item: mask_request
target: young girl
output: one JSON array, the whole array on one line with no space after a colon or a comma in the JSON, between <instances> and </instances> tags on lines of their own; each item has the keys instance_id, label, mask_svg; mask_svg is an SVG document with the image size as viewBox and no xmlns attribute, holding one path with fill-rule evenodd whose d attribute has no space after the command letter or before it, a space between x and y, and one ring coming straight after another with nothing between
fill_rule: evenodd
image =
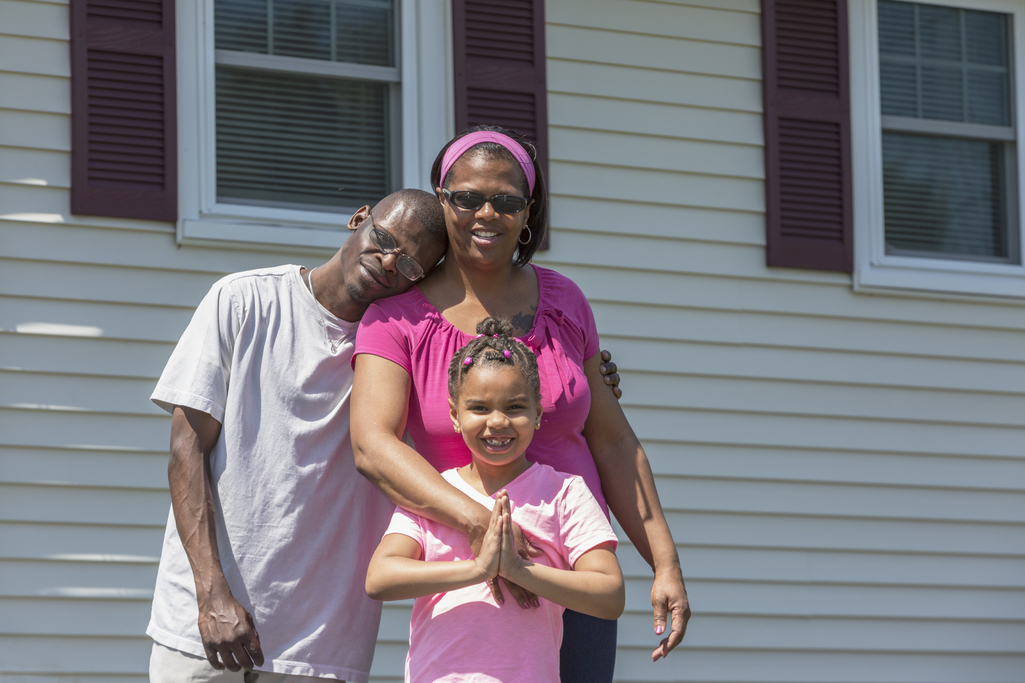
<instances>
[{"instance_id":1,"label":"young girl","mask_svg":"<svg viewBox=\"0 0 1025 683\"><path fill-rule=\"evenodd\" d=\"M415 599L405 677L407 683L454 681L558 683L563 607L605 619L617 619L624 609L624 581L614 552L617 537L583 480L528 461L524 455L541 420L540 385L535 355L511 335L511 324L489 317L477 327L478 336L456 353L448 369L451 421L471 452L471 464L442 473L451 484L493 509L488 531L476 558L463 534L399 508L370 563L365 589L374 600ZM539 596L532 607L494 599L487 585L501 577ZM516 552L512 524L519 525L542 555L525 560Z\"/></svg>"}]
</instances>

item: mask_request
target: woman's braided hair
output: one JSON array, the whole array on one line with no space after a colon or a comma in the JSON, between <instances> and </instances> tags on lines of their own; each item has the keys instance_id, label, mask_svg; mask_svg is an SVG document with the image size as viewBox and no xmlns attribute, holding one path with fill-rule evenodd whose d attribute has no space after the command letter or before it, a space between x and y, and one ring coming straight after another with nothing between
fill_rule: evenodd
<instances>
[{"instance_id":1,"label":"woman's braided hair","mask_svg":"<svg viewBox=\"0 0 1025 683\"><path fill-rule=\"evenodd\" d=\"M478 335L455 354L450 364L448 386L450 397L456 401L466 376L472 368L507 365L519 369L527 383L534 392L535 399L540 402L541 398L537 359L534 353L524 344L512 336L513 327L507 320L490 317L479 323L476 329Z\"/></svg>"}]
</instances>

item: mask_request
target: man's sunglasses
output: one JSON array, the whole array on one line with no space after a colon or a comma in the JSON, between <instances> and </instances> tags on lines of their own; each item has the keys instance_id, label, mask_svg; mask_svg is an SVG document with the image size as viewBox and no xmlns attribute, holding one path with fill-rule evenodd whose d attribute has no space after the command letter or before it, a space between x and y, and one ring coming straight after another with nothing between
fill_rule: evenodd
<instances>
[{"instance_id":1,"label":"man's sunglasses","mask_svg":"<svg viewBox=\"0 0 1025 683\"><path fill-rule=\"evenodd\" d=\"M422 268L412 257L397 251L397 245L392 235L377 227L370 213L371 226L370 237L375 246L385 254L395 254L397 271L413 283L424 277L424 272Z\"/></svg>"},{"instance_id":2,"label":"man's sunglasses","mask_svg":"<svg viewBox=\"0 0 1025 683\"><path fill-rule=\"evenodd\" d=\"M477 192L471 191L452 191L442 188L442 192L453 206L461 209L477 211L486 203L490 203L495 212L503 214L514 214L522 211L528 206L530 199L514 195L498 195L487 197Z\"/></svg>"}]
</instances>

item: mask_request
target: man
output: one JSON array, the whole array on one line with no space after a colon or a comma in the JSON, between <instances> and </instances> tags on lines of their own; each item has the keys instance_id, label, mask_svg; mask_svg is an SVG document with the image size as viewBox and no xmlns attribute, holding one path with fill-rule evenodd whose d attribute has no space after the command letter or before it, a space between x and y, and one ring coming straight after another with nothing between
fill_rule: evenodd
<instances>
[{"instance_id":1,"label":"man","mask_svg":"<svg viewBox=\"0 0 1025 683\"><path fill-rule=\"evenodd\" d=\"M169 478L172 503L147 633L155 640L149 669L152 683L191 681L299 682L310 676L366 683L380 620L380 603L366 597L364 582L368 562L391 516L393 505L355 469L349 438L349 395L352 380L351 359L357 323L372 301L406 291L441 259L447 244L443 212L436 196L417 190L403 190L386 197L373 208L361 207L348 222L349 238L329 261L311 270L291 265L239 273L222 278L205 297L171 356L151 399L172 414ZM602 367L618 396L614 363Z\"/></svg>"},{"instance_id":2,"label":"man","mask_svg":"<svg viewBox=\"0 0 1025 683\"><path fill-rule=\"evenodd\" d=\"M151 681L244 680L239 670L260 667L260 683L300 676L367 681L380 619L380 604L368 598L363 589L366 567L394 506L355 470L348 435L352 345L359 319L373 300L403 292L441 259L446 245L444 219L436 196L417 190L404 190L356 211L347 225L352 234L332 259L311 271L291 265L236 274L220 280L203 300L164 370L151 399L173 415L169 475L172 505L162 553L148 634L156 641L151 659Z\"/></svg>"}]
</instances>

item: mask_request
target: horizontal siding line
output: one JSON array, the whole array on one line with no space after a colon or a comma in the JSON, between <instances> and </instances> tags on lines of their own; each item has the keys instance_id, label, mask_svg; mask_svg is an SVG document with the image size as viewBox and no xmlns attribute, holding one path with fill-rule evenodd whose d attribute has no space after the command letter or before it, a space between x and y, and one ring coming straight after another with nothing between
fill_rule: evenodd
<instances>
[{"instance_id":1,"label":"horizontal siding line","mask_svg":"<svg viewBox=\"0 0 1025 683\"><path fill-rule=\"evenodd\" d=\"M760 11L750 11L736 8L726 7L721 7L718 3L713 0L709 2L703 3L688 2L685 0L680 1L664 0L633 0L638 4L643 3L663 5L668 5L676 7L689 7L701 9L707 9L719 12L729 12L747 15L760 15Z\"/></svg>"},{"instance_id":2,"label":"horizontal siding line","mask_svg":"<svg viewBox=\"0 0 1025 683\"><path fill-rule=\"evenodd\" d=\"M765 149L763 144L748 143L729 140L718 140L705 137L701 138L677 135L659 134L655 131L643 133L616 129L606 129L587 126L550 124L549 131L557 130L591 132L601 134L610 133L637 138L647 138L665 140L674 140L699 143L710 143L720 146L729 146L756 149ZM559 161L563 163L573 163L574 159L563 159L551 154L550 159ZM575 161L582 165L600 165L587 162ZM659 170L649 167L636 167L648 170ZM764 180L764 174L756 177ZM576 97L586 97L581 94ZM711 176L715 174L700 174ZM593 99L607 99L597 97ZM614 166L616 164L603 164Z\"/></svg>"},{"instance_id":3,"label":"horizontal siding line","mask_svg":"<svg viewBox=\"0 0 1025 683\"><path fill-rule=\"evenodd\" d=\"M838 554L858 556L862 555L885 556L892 556L896 559L905 556L913 556L921 559L928 558L935 559L954 558L961 559L968 558L981 560L992 559L998 560L1013 559L1025 559L1025 550L1019 554L970 553L949 551L945 552L905 550L838 550L821 547L799 547L795 548L780 546L772 546L771 551L781 551L812 555L823 554ZM677 541L674 544L678 551L718 551L725 548L743 550L751 550L759 552L767 550L766 546L750 546L742 544L716 545L705 543L693 544ZM627 547L635 549L632 543L625 535L619 542L619 548ZM927 586L932 584L918 584L923 586Z\"/></svg>"},{"instance_id":4,"label":"horizontal siding line","mask_svg":"<svg viewBox=\"0 0 1025 683\"><path fill-rule=\"evenodd\" d=\"M685 582L702 583L712 582L721 583L731 583L749 585L777 584L797 586L821 586L870 588L891 588L933 590L931 589L956 591L965 590L1025 591L1025 585L1019 584L939 583L880 582L860 581L821 581L817 580L799 581L783 581L767 579L729 579L701 574L689 573L684 576ZM624 574L624 579L636 581L646 580L651 582L651 575L642 575ZM931 619L921 618L924 622ZM1025 624L1025 619L1020 620Z\"/></svg>"},{"instance_id":5,"label":"horizontal siding line","mask_svg":"<svg viewBox=\"0 0 1025 683\"><path fill-rule=\"evenodd\" d=\"M786 412L770 410L687 407L667 407L656 405L640 405L627 402L620 402L623 406L641 411L659 410L676 413L711 414L726 416L744 416L795 418L810 420L840 420L853 423L908 425L928 427L934 425L960 426L983 429L1020 431L1025 444L1025 424L1009 424L945 420L941 419L931 420L920 418L889 418L880 416L868 417L828 413ZM152 419L169 417L165 411L155 412L142 411L130 412L122 410L101 410L90 408L71 408L42 405L27 407L12 405L0 405L0 411L64 414L73 414L77 416L108 416L112 417ZM729 443L724 441L722 445Z\"/></svg>"},{"instance_id":6,"label":"horizontal siding line","mask_svg":"<svg viewBox=\"0 0 1025 683\"><path fill-rule=\"evenodd\" d=\"M903 319L873 318L855 315L847 316L751 308L727 308L720 306L701 306L693 304L670 305L623 299L613 299L597 297L587 297L593 308L594 303L617 305L627 303L633 307L653 309L657 311L663 309L686 311L715 311L733 314L750 314L812 320L882 324L895 326L900 325L931 329L937 331L951 328L987 332L995 331L1017 333L1025 332L1025 327L987 326L976 324L959 324L955 322L929 322ZM701 277L718 278L734 281L741 279L768 282L788 281L778 278L728 276L701 273ZM912 354L872 352L864 352L873 355L890 355L957 359L957 356L935 356L922 352ZM743 342L728 345L749 346L769 346L774 348L815 349L820 347L806 347L794 345L767 345L754 342ZM546 265L551 264L573 267L586 267L586 264L545 260ZM817 286L830 286L829 282L809 282L805 280L789 280L789 282ZM635 268L617 268L602 266L599 270L640 271ZM626 338L644 340L650 337L625 336ZM651 271L646 272L663 272L669 274L681 274L670 271ZM998 360L994 362L1022 362ZM726 346L728 342L716 342ZM979 356L977 360L989 360Z\"/></svg>"},{"instance_id":7,"label":"horizontal siding line","mask_svg":"<svg viewBox=\"0 0 1025 683\"><path fill-rule=\"evenodd\" d=\"M656 473L656 481L671 480L684 480L735 483L770 484L793 484L826 488L840 486L867 489L884 489L921 490L956 493L969 492L990 493L994 492L1005 493L1025 493L1025 486L1002 486L998 487L966 486L946 486L931 484L913 484L877 483L872 481L809 479L779 478L766 476L754 477L715 475L697 475L666 473Z\"/></svg>"},{"instance_id":8,"label":"horizontal siding line","mask_svg":"<svg viewBox=\"0 0 1025 683\"><path fill-rule=\"evenodd\" d=\"M151 339L140 339L136 338L128 339L124 339L106 336L99 337L84 337L87 339L98 341L121 342L128 342L134 344L150 344L160 346L168 346L172 347L177 344L177 341L162 341ZM10 330L0 329L0 335L18 336L20 338L34 337L47 338L58 337L64 339L79 339L84 338L72 335L49 334L30 332L17 332ZM0 301L4 298L12 298L0 294ZM111 376L117 378L122 378L127 376L121 375ZM1 365L0 369L5 369Z\"/></svg>"},{"instance_id":9,"label":"horizontal siding line","mask_svg":"<svg viewBox=\"0 0 1025 683\"><path fill-rule=\"evenodd\" d=\"M906 418L864 417L841 414L789 412L766 410L684 407L666 407L654 405L640 406L621 402L621 405L647 411L657 409L669 412L726 415L733 416L748 415L760 417L772 417L795 418L810 420L839 420L856 423L910 425L928 426L937 424L985 429L1021 431L1024 444L1025 442L1025 425L1020 425L942 420L933 420ZM72 411L77 413L90 411ZM904 451L894 451L898 453L904 453ZM722 445L729 443L724 441Z\"/></svg>"},{"instance_id":10,"label":"horizontal siding line","mask_svg":"<svg viewBox=\"0 0 1025 683\"><path fill-rule=\"evenodd\" d=\"M0 292L0 299L18 299L26 301L43 301L62 302L70 304L83 303L94 303L113 306L122 306L128 308L144 307L150 309L160 309L168 311L195 311L196 305L180 305L153 303L126 302L122 300L78 299L65 296L40 296L16 294L8 294ZM123 341L135 341L134 338L104 337L106 339L119 339ZM139 269L140 271L149 269Z\"/></svg>"},{"instance_id":11,"label":"horizontal siding line","mask_svg":"<svg viewBox=\"0 0 1025 683\"><path fill-rule=\"evenodd\" d=\"M848 587L874 589L879 588L896 588L928 591L939 590L949 590L958 591L968 589L975 591L1005 592L1012 591L1025 593L1025 585L961 584L930 584L899 582L828 581L821 580L742 579L720 578L714 576L701 578L697 575L685 575L685 582L702 583L729 584L749 586L826 587L843 589ZM984 622L993 621L1013 621L1025 624L1025 614L1020 618L1011 619L1003 618L966 618L965 620ZM624 578L639 583L652 580L651 575L635 577L624 575ZM930 621L930 618L918 617L922 621Z\"/></svg>"},{"instance_id":12,"label":"horizontal siding line","mask_svg":"<svg viewBox=\"0 0 1025 683\"><path fill-rule=\"evenodd\" d=\"M695 76L718 80L737 81L748 83L758 83L760 86L762 82L761 73L757 78L736 76L721 74L712 74L705 72L666 68L661 68L651 65L638 66L616 62L599 61L587 59L572 59L564 57L547 56L546 62L550 63L555 62L582 64L611 67L640 71L649 74L673 74Z\"/></svg>"},{"instance_id":13,"label":"horizontal siding line","mask_svg":"<svg viewBox=\"0 0 1025 683\"><path fill-rule=\"evenodd\" d=\"M611 34L627 36L646 37L690 43L695 43L701 45L719 45L757 50L761 50L760 44L719 40L712 40L689 36L679 36L616 28L576 24L571 24L555 21L545 21L546 27L566 28L604 34ZM561 59L557 57L549 57L549 59Z\"/></svg>"},{"instance_id":14,"label":"horizontal siding line","mask_svg":"<svg viewBox=\"0 0 1025 683\"><path fill-rule=\"evenodd\" d=\"M84 221L80 219L75 219L76 214L66 214L58 223L52 223L48 221L32 221L7 217L0 215L0 225L8 223L35 227L40 224L48 225L53 224L65 227L99 230L115 230L145 233L155 233L163 235L175 234L175 229L172 223L169 229L166 223L139 221L111 217L107 218L98 218L93 221ZM17 149L34 152L69 155L68 152L40 148L14 147L8 145L3 147L10 149Z\"/></svg>"},{"instance_id":15,"label":"horizontal siding line","mask_svg":"<svg viewBox=\"0 0 1025 683\"><path fill-rule=\"evenodd\" d=\"M716 341L712 342L675 337L638 336L619 334L603 334L601 336L603 340L619 339L633 341L648 341L694 343L720 347L787 350L867 356L878 356L890 358L918 358L959 362L987 363L1000 365L1021 366L1023 361L1018 360L977 357L889 351L885 352L859 349L852 347L800 346L793 344L772 344L749 342ZM685 310L721 310L726 313L726 309L701 308L694 306L681 306L677 307L657 306L662 308L679 308ZM589 301L621 306L624 302L589 299ZM737 313L775 314L771 311L757 311L745 310ZM879 323L906 324L901 321L878 320ZM637 302L634 306L656 306ZM778 315L789 315L784 312Z\"/></svg>"},{"instance_id":16,"label":"horizontal siding line","mask_svg":"<svg viewBox=\"0 0 1025 683\"><path fill-rule=\"evenodd\" d=\"M22 562L36 564L45 562L46 563L75 565L80 564L109 566L114 565L139 566L154 566L160 563L158 559L144 557L110 556L118 559L104 559L102 555L84 555L80 557L54 556L26 557L22 556L12 557L0 557L6 563L17 563Z\"/></svg>"},{"instance_id":17,"label":"horizontal siding line","mask_svg":"<svg viewBox=\"0 0 1025 683\"><path fill-rule=\"evenodd\" d=\"M892 649L866 648L853 647L840 649L834 647L812 648L753 646L740 646L734 647L710 645L687 647L688 643L685 638L683 644L676 649L677 657L686 656L686 652L730 653L790 655L804 654L812 655L831 654L874 654L888 656L910 655L915 656L933 656L940 654L963 657L1020 656L1025 655L1025 650L1011 650L995 649L991 650L921 649L896 648ZM850 677L825 680L875 681L906 680L938 680L928 678L921 679L864 677L855 674ZM650 645L629 645L617 644L617 650L650 653L658 643L654 639ZM777 680L751 677L739 680L735 683L748 683L752 681ZM646 678L634 679L640 683L649 683L653 680L683 680ZM829 667L821 663L813 669L819 671L828 671ZM631 679L617 678L617 683L629 683ZM821 680L803 677L783 680ZM714 683L734 683L721 679L714 679ZM694 683L695 679L687 678L688 683ZM965 679L966 683L979 679ZM954 680L945 678L940 680Z\"/></svg>"},{"instance_id":18,"label":"horizontal siding line","mask_svg":"<svg viewBox=\"0 0 1025 683\"><path fill-rule=\"evenodd\" d=\"M799 621L808 619L838 621L871 621L933 623L941 619L937 617L907 616L875 615L817 612L810 612L806 614L796 614L792 612L782 612L766 611L762 612L701 610L693 613L689 627L702 616L726 618L779 619ZM994 617L990 618L960 616L955 619L942 618L945 623L988 624L1006 625L1017 624L1025 624L1025 619L1005 618ZM638 608L632 609L626 608L623 616L651 616L651 609ZM1021 654L1025 654L1025 644L1023 642Z\"/></svg>"},{"instance_id":19,"label":"horizontal siding line","mask_svg":"<svg viewBox=\"0 0 1025 683\"><path fill-rule=\"evenodd\" d=\"M630 377L645 375L686 379L707 379L742 380L754 383L758 382L769 383L785 383L803 386L807 385L817 387L853 387L871 389L922 391L960 395L988 395L1008 397L1025 397L1025 387L1020 391L968 388L952 388L933 385L887 384L837 380L825 380L799 379L784 375L776 377L741 374L680 372L669 371L662 373L645 370L629 370ZM638 402L637 407L665 407L665 403L642 404ZM51 374L69 375L74 373L60 372ZM1014 365L1025 365L1025 363L1010 362Z\"/></svg>"},{"instance_id":20,"label":"horizontal siding line","mask_svg":"<svg viewBox=\"0 0 1025 683\"><path fill-rule=\"evenodd\" d=\"M911 556L922 558L946 557L977 560L993 559L998 560L1016 560L1025 559L1025 552L1015 553L1000 553L947 552L940 555L933 551L899 550L901 551L875 549L816 546L764 545L740 544L735 543L716 545L704 544L692 546L678 541L674 545L680 552L692 547L711 550L733 550L806 553L820 553L883 556ZM625 535L619 541L617 553L621 553L623 548L636 549ZM769 516L761 514L731 513L716 513L722 515L756 517ZM925 588L931 584L919 584ZM941 520L940 524L947 524Z\"/></svg>"},{"instance_id":21,"label":"horizontal siding line","mask_svg":"<svg viewBox=\"0 0 1025 683\"><path fill-rule=\"evenodd\" d=\"M869 548L857 548L819 545L814 547L779 544L770 544L756 545L748 543L725 543L714 545L708 543L692 546L675 540L674 546L679 550L685 550L690 547L714 550L777 551L800 553L829 553L879 556L912 556L924 558L932 558L937 556L936 551L919 551L911 549L892 550ZM994 553L990 552L943 552L942 557L952 557L966 559L977 559L1014 560L1025 559L1025 551L1019 552ZM741 517L797 517L797 515L785 515L774 513L741 513L724 511L713 513L701 511L706 516ZM636 549L625 534L618 540L619 553L624 548ZM945 520L934 521L939 525L950 524ZM974 521L965 524L979 524ZM809 516L814 519L819 516Z\"/></svg>"},{"instance_id":22,"label":"horizontal siding line","mask_svg":"<svg viewBox=\"0 0 1025 683\"><path fill-rule=\"evenodd\" d=\"M95 490L97 492L105 492L109 493L114 492L165 492L169 490L168 486L113 485L107 486L103 486L92 484L84 484L61 482L28 482L18 481L7 485L23 488L72 489L78 490L85 489ZM0 484L5 483L0 479Z\"/></svg>"},{"instance_id":23,"label":"horizontal siding line","mask_svg":"<svg viewBox=\"0 0 1025 683\"><path fill-rule=\"evenodd\" d=\"M131 412L112 410L82 409L48 406L43 405L31 407L0 405L0 411L23 412L38 414L50 413L55 415L70 414L77 416L99 416L147 419L158 419L165 418L170 420L170 415L154 405L155 412ZM132 448L131 452L144 452L153 453L153 450ZM112 450L107 445L103 449ZM48 444L45 448L51 448Z\"/></svg>"},{"instance_id":24,"label":"horizontal siding line","mask_svg":"<svg viewBox=\"0 0 1025 683\"><path fill-rule=\"evenodd\" d=\"M66 527L79 528L128 529L149 529L162 531L166 530L166 521L159 524L131 523L112 523L78 522L73 520L51 521L40 521L28 519L8 519L0 518L0 527L5 524L60 528ZM5 551L0 550L0 558L14 560L1 554ZM40 559L33 556L29 559Z\"/></svg>"},{"instance_id":25,"label":"horizontal siding line","mask_svg":"<svg viewBox=\"0 0 1025 683\"><path fill-rule=\"evenodd\" d=\"M712 448L725 447L740 448L747 450L765 450L790 452L795 451L801 451L814 453L823 451L858 455L886 455L927 457L973 461L988 460L999 462L1014 462L1025 461L1025 454L1011 456L938 453L927 451L893 451L867 450L860 448L847 448L840 446L835 446L825 449L818 447L797 445L784 447L776 445L753 444L744 442L710 441L696 440L670 440L654 438L643 438L641 444L660 444L672 447L677 445L696 446L706 446Z\"/></svg>"},{"instance_id":26,"label":"horizontal siding line","mask_svg":"<svg viewBox=\"0 0 1025 683\"><path fill-rule=\"evenodd\" d=\"M232 273L221 270L213 270L179 267L141 266L115 262L101 262L82 260L54 260L53 258L19 257L0 256L0 264L5 261L59 266L64 265L74 265L101 268L105 270L134 271L141 273L163 273L205 276L213 276L219 279ZM176 308L176 306L164 305L169 308ZM50 297L37 297L41 298L52 298Z\"/></svg>"},{"instance_id":27,"label":"horizontal siding line","mask_svg":"<svg viewBox=\"0 0 1025 683\"><path fill-rule=\"evenodd\" d=\"M710 111L716 111L756 115L762 116L764 112L760 109L745 109L720 106L701 105L694 103L683 104L670 101L638 98L618 97L603 94L599 97L588 92L574 91L549 87L548 94L555 94L576 97L589 97L602 100L619 101L636 105L650 104L660 106L667 106L687 108ZM633 69L637 71L645 72L648 70Z\"/></svg>"},{"instance_id":28,"label":"horizontal siding line","mask_svg":"<svg viewBox=\"0 0 1025 683\"><path fill-rule=\"evenodd\" d=\"M702 172L645 166L635 166L622 163L603 163L595 161L579 161L573 158L567 159L552 156L549 160L567 166L618 170L628 170L649 171L662 174L689 177L697 177L728 180L735 179L764 182L764 174L756 175L729 175L720 173Z\"/></svg>"},{"instance_id":29,"label":"horizontal siding line","mask_svg":"<svg viewBox=\"0 0 1025 683\"><path fill-rule=\"evenodd\" d=\"M49 73L20 71L8 69L0 69L0 75L5 74L9 74L34 78L44 79L48 78L53 79L59 79L66 82L70 85L71 78L70 75L65 75ZM53 42L67 42L49 38L32 38L25 36L10 36L13 37L27 38L33 40L49 40ZM11 34L4 34L0 33L0 38Z\"/></svg>"},{"instance_id":30,"label":"horizontal siding line","mask_svg":"<svg viewBox=\"0 0 1025 683\"><path fill-rule=\"evenodd\" d=\"M55 371L16 367L5 367L0 364L0 375L7 373L15 374L60 377L72 377L80 379L107 379L129 381L151 381L155 386L160 375L132 375L126 374L116 375L81 372L73 370L65 371ZM97 339L105 339L103 336Z\"/></svg>"}]
</instances>

